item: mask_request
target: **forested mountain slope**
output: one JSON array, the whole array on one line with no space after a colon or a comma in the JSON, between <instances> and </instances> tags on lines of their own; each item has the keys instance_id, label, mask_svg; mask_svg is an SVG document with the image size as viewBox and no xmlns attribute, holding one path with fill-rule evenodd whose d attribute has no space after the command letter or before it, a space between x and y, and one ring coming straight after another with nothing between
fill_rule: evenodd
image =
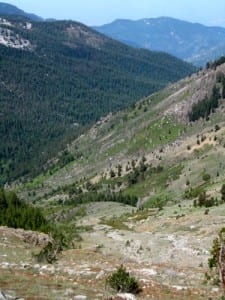
<instances>
[{"instance_id":1,"label":"forested mountain slope","mask_svg":"<svg viewBox=\"0 0 225 300\"><path fill-rule=\"evenodd\" d=\"M192 66L166 54L134 49L105 37L82 24L70 21L52 22L32 22L24 19L0 17L0 100L1 112L0 134L2 142L0 146L0 182L4 183L27 174L34 174L45 168L44 163L68 142L78 135L85 127L94 122L107 113L121 109L148 95L170 83L190 74L195 70Z\"/></svg>"},{"instance_id":2,"label":"forested mountain slope","mask_svg":"<svg viewBox=\"0 0 225 300\"><path fill-rule=\"evenodd\" d=\"M217 183L218 179L221 185L225 177L224 156L224 110L225 88L225 56L207 68L203 70L145 98L128 108L119 112L111 114L103 118L69 145L65 149L55 160L51 170L43 173L27 185L29 193L26 197L30 197L35 190L35 200L40 199L40 195L64 194L67 190L70 199L75 194L77 202L82 201L79 188L83 186L84 194L88 189L92 192L101 191L108 193L108 188L112 185L112 191L120 191L126 195L131 195L143 200L153 194L157 198L180 200L191 181L193 187L202 185L202 176L207 172ZM173 176L169 173L180 174L172 180L176 181L176 186L169 182ZM73 157L73 161L66 163L67 157ZM64 160L65 166L61 165ZM105 198L100 194L101 199ZM60 199L64 198L60 195Z\"/></svg>"}]
</instances>

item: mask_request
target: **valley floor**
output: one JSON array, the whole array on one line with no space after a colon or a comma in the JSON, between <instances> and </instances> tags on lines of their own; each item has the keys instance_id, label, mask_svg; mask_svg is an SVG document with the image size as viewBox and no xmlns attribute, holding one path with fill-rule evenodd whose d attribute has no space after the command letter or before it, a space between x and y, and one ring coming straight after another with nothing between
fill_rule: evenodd
<instances>
[{"instance_id":1,"label":"valley floor","mask_svg":"<svg viewBox=\"0 0 225 300\"><path fill-rule=\"evenodd\" d=\"M32 254L38 250L40 246L33 238L24 238L24 234L17 230L0 227L0 289L12 295L14 294L25 299L111 299L112 291L105 287L105 278L122 264L141 282L142 292L136 299L153 299L158 300L169 299L191 299L195 300L202 299L219 299L221 292L218 286L211 286L205 283L205 274L208 270L208 260L213 240L225 222L225 205L211 208L207 215L204 208L193 208L192 201L185 201L181 204L167 207L160 211L153 209L149 210L132 212L133 208L114 203L99 203L87 205L87 214L79 223L83 226L89 226L87 231L82 234L82 240L76 249L64 251L55 264L39 264L35 262ZM109 211L115 212L113 226L107 225L107 216ZM120 229L118 224L127 226L127 230Z\"/></svg>"}]
</instances>

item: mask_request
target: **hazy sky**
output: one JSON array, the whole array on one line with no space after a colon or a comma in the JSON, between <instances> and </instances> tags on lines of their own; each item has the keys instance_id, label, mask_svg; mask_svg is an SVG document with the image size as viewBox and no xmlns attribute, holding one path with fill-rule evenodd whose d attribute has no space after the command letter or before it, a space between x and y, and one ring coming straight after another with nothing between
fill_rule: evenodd
<instances>
[{"instance_id":1,"label":"hazy sky","mask_svg":"<svg viewBox=\"0 0 225 300\"><path fill-rule=\"evenodd\" d=\"M45 18L69 19L81 22L88 25L99 25L111 22L117 18L134 19L149 18L163 16L169 16L189 21L202 23L206 25L225 26L225 0L7 0L1 1L3 2L11 3L28 12L31 12Z\"/></svg>"}]
</instances>

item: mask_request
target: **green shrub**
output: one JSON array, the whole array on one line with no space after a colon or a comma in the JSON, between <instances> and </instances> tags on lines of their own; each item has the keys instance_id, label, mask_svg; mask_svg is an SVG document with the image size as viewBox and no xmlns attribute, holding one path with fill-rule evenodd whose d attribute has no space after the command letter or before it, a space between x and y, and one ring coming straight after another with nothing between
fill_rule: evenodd
<instances>
[{"instance_id":1,"label":"green shrub","mask_svg":"<svg viewBox=\"0 0 225 300\"><path fill-rule=\"evenodd\" d=\"M122 264L115 272L106 279L106 285L109 286L117 292L126 292L136 294L140 292L140 286L137 280L128 273L130 272L127 272L125 267Z\"/></svg>"},{"instance_id":2,"label":"green shrub","mask_svg":"<svg viewBox=\"0 0 225 300\"><path fill-rule=\"evenodd\" d=\"M208 196L205 191L201 193L200 193L197 200L195 198L193 205L195 207L205 207L207 208L212 207L216 205L218 205L218 199L213 197L208 197Z\"/></svg>"},{"instance_id":3,"label":"green shrub","mask_svg":"<svg viewBox=\"0 0 225 300\"><path fill-rule=\"evenodd\" d=\"M199 186L195 187L189 187L185 190L184 197L187 199L192 199L198 197L203 191L204 193L204 186Z\"/></svg>"},{"instance_id":4,"label":"green shrub","mask_svg":"<svg viewBox=\"0 0 225 300\"><path fill-rule=\"evenodd\" d=\"M206 174L203 174L202 178L205 182L210 180L211 177L210 174L204 173Z\"/></svg>"},{"instance_id":5,"label":"green shrub","mask_svg":"<svg viewBox=\"0 0 225 300\"><path fill-rule=\"evenodd\" d=\"M37 262L42 263L46 262L47 263L51 264L55 262L57 259L58 254L62 251L62 246L61 241L57 240L51 240L53 241L49 241L48 243L38 254L34 255L37 261Z\"/></svg>"},{"instance_id":6,"label":"green shrub","mask_svg":"<svg viewBox=\"0 0 225 300\"><path fill-rule=\"evenodd\" d=\"M225 184L223 184L221 188L221 198L222 202L225 202Z\"/></svg>"}]
</instances>

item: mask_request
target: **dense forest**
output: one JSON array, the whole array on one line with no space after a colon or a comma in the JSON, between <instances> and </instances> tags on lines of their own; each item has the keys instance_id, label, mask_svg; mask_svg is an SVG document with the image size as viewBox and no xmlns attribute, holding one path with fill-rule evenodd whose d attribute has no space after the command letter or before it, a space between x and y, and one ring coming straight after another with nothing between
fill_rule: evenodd
<instances>
[{"instance_id":1,"label":"dense forest","mask_svg":"<svg viewBox=\"0 0 225 300\"><path fill-rule=\"evenodd\" d=\"M0 133L2 142L0 146L0 185L20 177L33 176L43 170L46 161L51 158L69 142L79 135L85 127L90 125L107 113L125 108L139 99L150 94L166 85L192 73L195 68L167 54L134 49L107 38L79 23L67 21L55 22L33 22L31 28L27 20L20 17L10 19L13 26L1 23L0 27L7 30L10 40L24 39L30 41L30 48L23 50L0 45L0 104L1 108Z\"/></svg>"},{"instance_id":2,"label":"dense forest","mask_svg":"<svg viewBox=\"0 0 225 300\"><path fill-rule=\"evenodd\" d=\"M1 189L0 190L0 225L16 228L22 228L28 230L34 230L43 232L47 232L50 230L50 226L48 222L44 217L41 211L37 208L25 203L25 202L20 200L14 192L7 192Z\"/></svg>"}]
</instances>

